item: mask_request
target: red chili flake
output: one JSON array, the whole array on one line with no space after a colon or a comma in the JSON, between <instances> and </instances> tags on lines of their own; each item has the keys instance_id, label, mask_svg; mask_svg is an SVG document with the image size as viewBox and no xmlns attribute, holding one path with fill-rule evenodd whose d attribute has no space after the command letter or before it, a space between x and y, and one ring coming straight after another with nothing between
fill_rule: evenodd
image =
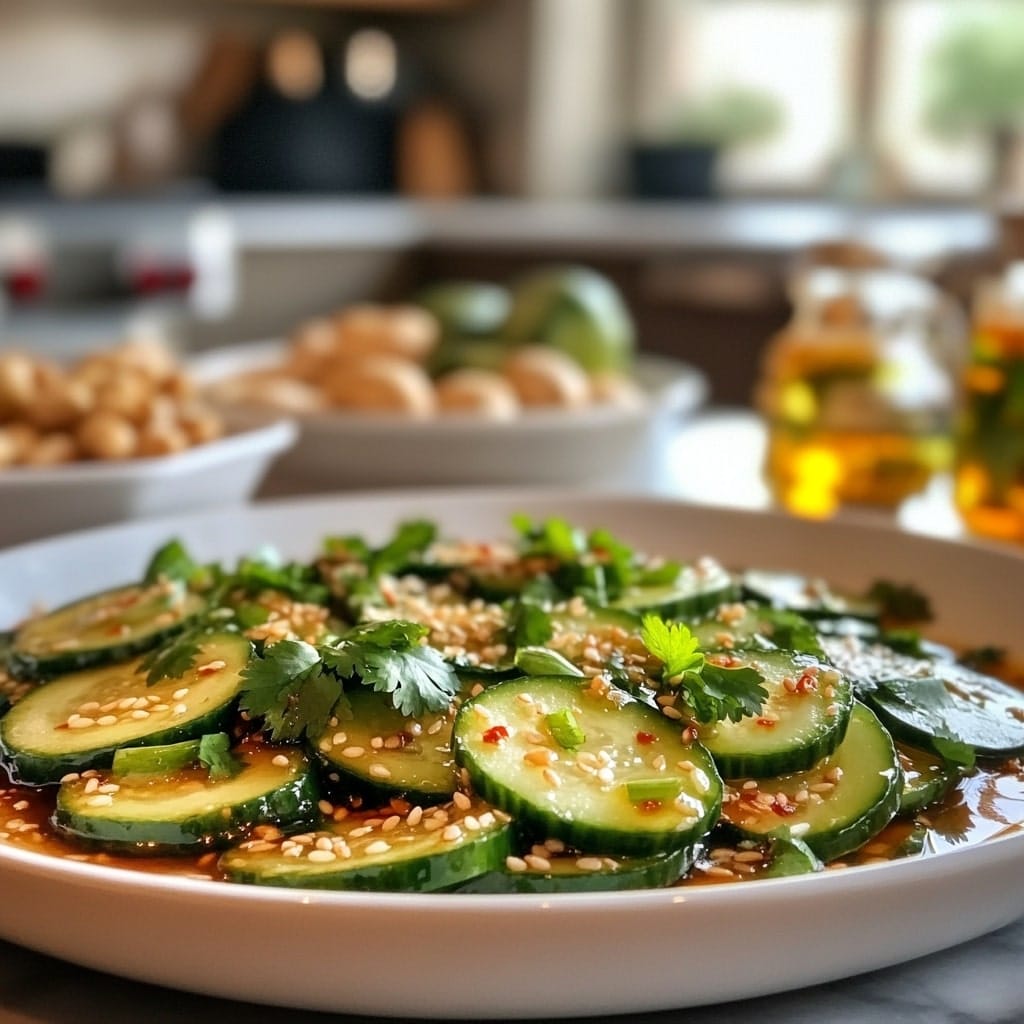
<instances>
[{"instance_id":1,"label":"red chili flake","mask_svg":"<svg viewBox=\"0 0 1024 1024\"><path fill-rule=\"evenodd\" d=\"M803 694L817 690L818 681L817 678L817 670L813 669L806 669L796 682L796 692Z\"/></svg>"},{"instance_id":2,"label":"red chili flake","mask_svg":"<svg viewBox=\"0 0 1024 1024\"><path fill-rule=\"evenodd\" d=\"M651 733L643 731L638 731L636 734L636 740L638 744L647 745L656 742L657 737Z\"/></svg>"},{"instance_id":3,"label":"red chili flake","mask_svg":"<svg viewBox=\"0 0 1024 1024\"><path fill-rule=\"evenodd\" d=\"M485 743L498 744L509 737L508 728L503 725L497 725L488 729L483 733L482 738Z\"/></svg>"},{"instance_id":4,"label":"red chili flake","mask_svg":"<svg viewBox=\"0 0 1024 1024\"><path fill-rule=\"evenodd\" d=\"M684 742L691 743L696 742L699 737L699 732L695 725L689 725L682 731L682 738Z\"/></svg>"},{"instance_id":5,"label":"red chili flake","mask_svg":"<svg viewBox=\"0 0 1024 1024\"><path fill-rule=\"evenodd\" d=\"M775 720L770 719L762 717L756 718L756 723L761 726L768 728L773 728L776 724Z\"/></svg>"},{"instance_id":6,"label":"red chili flake","mask_svg":"<svg viewBox=\"0 0 1024 1024\"><path fill-rule=\"evenodd\" d=\"M652 799L643 801L638 805L641 811L653 813L661 809L663 804L661 800Z\"/></svg>"},{"instance_id":7,"label":"red chili flake","mask_svg":"<svg viewBox=\"0 0 1024 1024\"><path fill-rule=\"evenodd\" d=\"M772 811L779 816L789 816L795 814L797 809L795 804L783 803L776 798L772 803Z\"/></svg>"}]
</instances>

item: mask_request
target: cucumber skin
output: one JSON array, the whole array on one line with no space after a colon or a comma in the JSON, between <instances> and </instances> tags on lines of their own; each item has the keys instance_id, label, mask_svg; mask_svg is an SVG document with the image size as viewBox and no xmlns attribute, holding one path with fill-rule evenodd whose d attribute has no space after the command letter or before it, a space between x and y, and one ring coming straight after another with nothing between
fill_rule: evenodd
<instances>
[{"instance_id":1,"label":"cucumber skin","mask_svg":"<svg viewBox=\"0 0 1024 1024\"><path fill-rule=\"evenodd\" d=\"M94 769L107 769L111 767L116 750L123 744L115 744L96 748L90 751L63 755L43 755L11 749L4 739L3 720L0 718L0 755L14 782L32 787L59 783L66 774ZM147 746L169 744L198 738L207 733L228 731L233 718L235 703L233 699L228 705L215 709L205 716L171 728L132 740L132 746Z\"/></svg>"},{"instance_id":2,"label":"cucumber skin","mask_svg":"<svg viewBox=\"0 0 1024 1024\"><path fill-rule=\"evenodd\" d=\"M822 735L817 741L797 750L770 752L721 754L716 752L712 742L705 745L723 778L765 778L810 769L823 758L833 753L845 739L855 701L852 683L845 674L841 674L841 683L833 699L839 708L835 718L835 727ZM783 652L750 652L736 651L740 657L744 653L761 654L767 656ZM807 665L815 662L810 656L796 655L807 659ZM819 663L821 668L826 669L830 667L827 663Z\"/></svg>"},{"instance_id":3,"label":"cucumber skin","mask_svg":"<svg viewBox=\"0 0 1024 1024\"><path fill-rule=\"evenodd\" d=\"M892 763L895 768L882 796L869 813L857 820L842 827L814 835L807 833L797 837L825 864L857 849L884 828L898 813L903 785L903 779L892 740L889 736L889 746L892 751ZM762 842L767 839L780 838L790 839L789 826L781 825L778 830L763 832L747 830L732 822L727 822L726 826L742 838ZM877 727L888 736L883 724L879 722Z\"/></svg>"},{"instance_id":4,"label":"cucumber skin","mask_svg":"<svg viewBox=\"0 0 1024 1024\"><path fill-rule=\"evenodd\" d=\"M524 832L559 838L574 848L616 855L648 856L675 851L699 841L716 823L720 815L724 788L711 756L703 746L694 743L691 749L703 755L704 767L712 784L705 815L693 821L686 831L657 833L624 828L619 829L566 819L536 808L508 786L493 780L488 772L461 741L459 719L471 713L472 699L461 706L453 728L452 747L456 764L468 773L475 792L486 801L510 815ZM579 680L570 676L568 682L578 686Z\"/></svg>"},{"instance_id":5,"label":"cucumber skin","mask_svg":"<svg viewBox=\"0 0 1024 1024\"><path fill-rule=\"evenodd\" d=\"M0 718L0 760L6 767L13 782L31 786L39 786L59 783L66 774L93 769L106 769L111 767L116 750L125 744L121 742L103 744L90 750L61 754L44 754L13 748L7 739L5 729L7 717L5 712ZM233 721L237 697L237 689L235 696L225 704L211 710L205 715L132 740L132 746L148 746L174 743L198 738L207 733L228 732ZM208 641L217 638L212 634ZM44 691L47 684L41 684ZM236 634L226 634L236 638Z\"/></svg>"},{"instance_id":6,"label":"cucumber skin","mask_svg":"<svg viewBox=\"0 0 1024 1024\"><path fill-rule=\"evenodd\" d=\"M204 850L222 848L244 839L254 825L272 824L291 829L312 824L318 817L319 792L313 772L307 770L294 780L270 792L231 806L227 815L224 807L212 808L208 814L196 815L179 822L127 822L116 819L99 819L76 815L59 793L51 823L58 833L90 847L120 854L149 857L163 855L189 854Z\"/></svg>"},{"instance_id":7,"label":"cucumber skin","mask_svg":"<svg viewBox=\"0 0 1024 1024\"><path fill-rule=\"evenodd\" d=\"M232 866L230 852L223 855L218 866L229 882L302 889L414 892L433 892L450 889L474 877L498 870L511 852L512 827L507 824L486 835L481 835L456 849L417 858L408 863L399 862L352 868L342 871L303 874L301 870L270 876L258 871Z\"/></svg>"},{"instance_id":8,"label":"cucumber skin","mask_svg":"<svg viewBox=\"0 0 1024 1024\"><path fill-rule=\"evenodd\" d=\"M535 871L513 872L504 869L482 875L453 890L456 894L501 894L512 893L541 894L624 891L651 888L665 888L680 880L691 868L695 859L695 846L689 846L655 857L643 858L644 864L624 864L620 870L606 870L573 874L547 874Z\"/></svg>"},{"instance_id":9,"label":"cucumber skin","mask_svg":"<svg viewBox=\"0 0 1024 1024\"><path fill-rule=\"evenodd\" d=\"M15 632L7 656L7 670L13 678L24 681L47 680L73 672L129 660L153 648L181 632L200 615L203 609L201 605L177 622L135 638L88 650L54 652L38 655L17 649L17 632ZM90 600L100 595L91 595L54 610L58 612L82 601Z\"/></svg>"},{"instance_id":10,"label":"cucumber skin","mask_svg":"<svg viewBox=\"0 0 1024 1024\"><path fill-rule=\"evenodd\" d=\"M449 801L458 786L458 779L453 768L450 790L428 790L407 786L389 785L385 782L371 781L333 761L311 747L306 748L319 778L321 785L326 795L336 801L347 802L354 798L360 798L363 806L383 805L393 798L402 798L413 804L429 806Z\"/></svg>"}]
</instances>

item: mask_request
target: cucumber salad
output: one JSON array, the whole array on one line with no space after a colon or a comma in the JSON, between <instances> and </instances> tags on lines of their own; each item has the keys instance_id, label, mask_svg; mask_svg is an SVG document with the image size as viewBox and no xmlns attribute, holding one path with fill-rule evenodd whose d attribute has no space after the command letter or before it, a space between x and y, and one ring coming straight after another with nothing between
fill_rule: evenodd
<instances>
[{"instance_id":1,"label":"cucumber salad","mask_svg":"<svg viewBox=\"0 0 1024 1024\"><path fill-rule=\"evenodd\" d=\"M927 598L903 583L879 582L865 595L838 595L822 582L776 572L735 570L708 556L684 563L637 551L604 530L515 516L505 539L447 539L428 521L405 522L379 547L358 536L329 536L309 563L287 563L267 550L233 564L199 564L177 539L156 551L141 580L33 616L0 640L0 840L71 858L269 886L420 892L558 893L751 880L924 854L997 833L1001 822L989 791L1023 776L1024 694L1009 683L1000 650L956 652L921 637L930 614ZM973 833L968 819L988 806L989 828Z\"/></svg>"}]
</instances>

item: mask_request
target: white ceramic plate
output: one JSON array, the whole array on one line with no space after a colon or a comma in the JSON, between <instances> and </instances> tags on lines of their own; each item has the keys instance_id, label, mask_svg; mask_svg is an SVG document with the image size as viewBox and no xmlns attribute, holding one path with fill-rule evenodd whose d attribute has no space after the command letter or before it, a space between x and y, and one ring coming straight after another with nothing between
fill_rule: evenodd
<instances>
[{"instance_id":1,"label":"white ceramic plate","mask_svg":"<svg viewBox=\"0 0 1024 1024\"><path fill-rule=\"evenodd\" d=\"M700 407L707 394L706 378L690 365L659 356L643 355L637 361L636 376L649 399L639 408L596 406L580 410L533 410L511 421L490 421L471 415L450 415L423 421L390 416L327 411L297 416L302 436L277 471L281 490L344 489L359 487L466 484L644 484L656 475L667 430ZM284 350L283 342L267 340L221 349L193 358L189 367L200 381L210 383L243 372L279 364ZM221 411L241 423L250 423L268 415L264 409L227 405Z\"/></svg>"},{"instance_id":2,"label":"white ceramic plate","mask_svg":"<svg viewBox=\"0 0 1024 1024\"><path fill-rule=\"evenodd\" d=\"M799 877L723 886L612 894L504 897L296 892L163 877L59 860L0 846L0 937L101 970L209 994L301 1008L414 1017L554 1017L683 1007L763 994L831 980L927 954L1000 927L1024 913L1024 836L1019 833L931 857ZM288 556L308 557L324 532L362 532L381 539L397 521L410 516L435 517L449 532L486 537L505 532L511 511L564 515L583 524L605 526L648 549L679 556L710 553L735 566L786 567L827 576L840 585L862 587L878 576L915 582L932 595L937 611L936 633L972 643L1003 642L1020 656L1019 599L1024 590L1024 557L847 523L812 524L765 514L687 506L665 501L535 492L429 492L301 501L93 531L0 553L0 625L14 621L35 599L53 602L137 576L153 547L171 535L181 535L201 559L230 558L270 541Z\"/></svg>"},{"instance_id":3,"label":"white ceramic plate","mask_svg":"<svg viewBox=\"0 0 1024 1024\"><path fill-rule=\"evenodd\" d=\"M75 463L49 468L15 468L0 472L0 547L73 529L131 519L243 503L251 497L276 457L294 443L299 433L293 422L281 419L232 432L223 437L172 456L120 461Z\"/></svg>"}]
</instances>

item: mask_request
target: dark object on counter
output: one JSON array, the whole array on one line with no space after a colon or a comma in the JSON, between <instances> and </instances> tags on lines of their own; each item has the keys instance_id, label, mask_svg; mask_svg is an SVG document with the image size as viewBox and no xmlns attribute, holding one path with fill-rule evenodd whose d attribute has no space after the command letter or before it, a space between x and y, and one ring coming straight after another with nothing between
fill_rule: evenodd
<instances>
[{"instance_id":1,"label":"dark object on counter","mask_svg":"<svg viewBox=\"0 0 1024 1024\"><path fill-rule=\"evenodd\" d=\"M382 105L362 103L346 95L326 91L305 100L290 99L262 86L242 109L222 127L214 142L213 177L218 186L227 191L268 192L368 193L393 192L395 183L394 156L397 124L394 112Z\"/></svg>"},{"instance_id":2,"label":"dark object on counter","mask_svg":"<svg viewBox=\"0 0 1024 1024\"><path fill-rule=\"evenodd\" d=\"M47 176L48 160L47 152L44 147L29 144L7 143L0 143L0 185L35 183L44 182Z\"/></svg>"},{"instance_id":3,"label":"dark object on counter","mask_svg":"<svg viewBox=\"0 0 1024 1024\"><path fill-rule=\"evenodd\" d=\"M719 148L711 144L682 143L661 145L653 144L637 144L630 149L630 175L632 196L643 199L707 199L715 195L715 169Z\"/></svg>"}]
</instances>

